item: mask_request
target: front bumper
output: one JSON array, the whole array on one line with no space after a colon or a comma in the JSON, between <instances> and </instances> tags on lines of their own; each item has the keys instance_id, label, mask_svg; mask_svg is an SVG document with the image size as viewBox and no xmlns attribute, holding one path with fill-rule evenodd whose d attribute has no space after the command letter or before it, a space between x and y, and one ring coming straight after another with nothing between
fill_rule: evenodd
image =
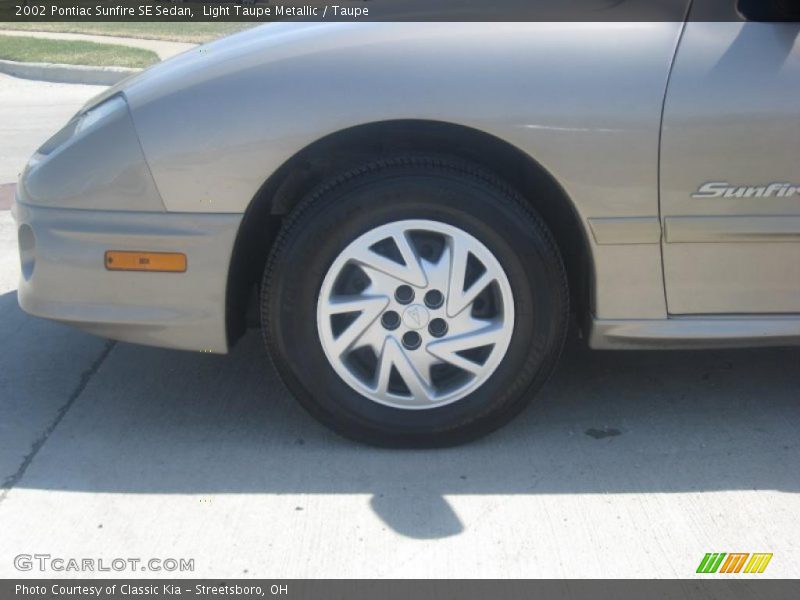
<instances>
[{"instance_id":1,"label":"front bumper","mask_svg":"<svg viewBox=\"0 0 800 600\"><path fill-rule=\"evenodd\" d=\"M18 225L22 271L18 294L19 303L23 310L33 315L63 322L103 337L155 346L222 353L228 350L226 326L226 285L232 250L242 215L87 210L44 207L21 202L18 196L12 209ZM181 252L187 255L187 271L180 273L107 271L104 264L104 253L109 250L163 252Z\"/></svg>"}]
</instances>

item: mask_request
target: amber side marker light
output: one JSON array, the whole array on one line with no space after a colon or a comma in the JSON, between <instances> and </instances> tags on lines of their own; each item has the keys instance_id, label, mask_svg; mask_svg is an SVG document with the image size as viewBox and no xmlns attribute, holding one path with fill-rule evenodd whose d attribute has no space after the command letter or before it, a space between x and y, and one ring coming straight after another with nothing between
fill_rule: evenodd
<instances>
[{"instance_id":1,"label":"amber side marker light","mask_svg":"<svg viewBox=\"0 0 800 600\"><path fill-rule=\"evenodd\" d=\"M185 272L187 268L187 259L185 254L179 253L149 252L121 251L106 251L104 260L106 269L113 271L135 271L158 272Z\"/></svg>"}]
</instances>

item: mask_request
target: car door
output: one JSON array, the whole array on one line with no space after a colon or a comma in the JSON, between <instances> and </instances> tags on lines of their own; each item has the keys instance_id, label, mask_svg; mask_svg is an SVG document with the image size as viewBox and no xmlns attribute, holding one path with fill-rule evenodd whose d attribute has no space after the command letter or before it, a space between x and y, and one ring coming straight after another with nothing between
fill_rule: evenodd
<instances>
[{"instance_id":1,"label":"car door","mask_svg":"<svg viewBox=\"0 0 800 600\"><path fill-rule=\"evenodd\" d=\"M660 202L664 230L662 245L668 311L672 314L800 313L800 23L753 22L732 19L726 22L688 21L677 53L665 100L661 153Z\"/></svg>"}]
</instances>

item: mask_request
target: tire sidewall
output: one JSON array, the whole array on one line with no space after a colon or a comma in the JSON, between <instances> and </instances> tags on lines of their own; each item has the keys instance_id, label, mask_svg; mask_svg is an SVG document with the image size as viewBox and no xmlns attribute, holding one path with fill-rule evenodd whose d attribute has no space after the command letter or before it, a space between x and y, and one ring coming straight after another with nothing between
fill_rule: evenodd
<instances>
[{"instance_id":1,"label":"tire sidewall","mask_svg":"<svg viewBox=\"0 0 800 600\"><path fill-rule=\"evenodd\" d=\"M537 379L549 353L559 352L563 327L563 271L552 259L554 249L547 233L532 225L531 218L501 190L485 182L443 172L424 173L414 167L360 177L310 198L275 260L266 304L271 354L279 356L278 367L285 381L306 407L322 421L347 434L378 443L450 443L455 437L468 437L477 429L493 429L506 421L526 405L526 392ZM335 259L356 238L381 225L408 219L423 219L441 222L461 229L482 242L497 259L509 280L514 300L514 328L507 352L493 374L477 389L454 403L427 410L405 410L380 404L361 395L339 377L324 353L317 328L317 304L322 283Z\"/></svg>"}]
</instances>

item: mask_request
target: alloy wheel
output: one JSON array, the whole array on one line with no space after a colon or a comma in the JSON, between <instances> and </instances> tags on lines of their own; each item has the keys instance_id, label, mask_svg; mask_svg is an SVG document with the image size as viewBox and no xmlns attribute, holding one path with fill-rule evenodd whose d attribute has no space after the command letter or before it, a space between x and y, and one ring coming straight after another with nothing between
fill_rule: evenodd
<instances>
[{"instance_id":1,"label":"alloy wheel","mask_svg":"<svg viewBox=\"0 0 800 600\"><path fill-rule=\"evenodd\" d=\"M476 238L462 229L441 222L426 220L404 220L381 225L362 235L347 246L332 263L321 286L317 308L317 330L327 359L338 375L352 388L370 400L396 408L414 410L432 409L461 400L482 385L494 372L506 354L514 327L514 302L508 278L492 252Z\"/></svg>"}]
</instances>

